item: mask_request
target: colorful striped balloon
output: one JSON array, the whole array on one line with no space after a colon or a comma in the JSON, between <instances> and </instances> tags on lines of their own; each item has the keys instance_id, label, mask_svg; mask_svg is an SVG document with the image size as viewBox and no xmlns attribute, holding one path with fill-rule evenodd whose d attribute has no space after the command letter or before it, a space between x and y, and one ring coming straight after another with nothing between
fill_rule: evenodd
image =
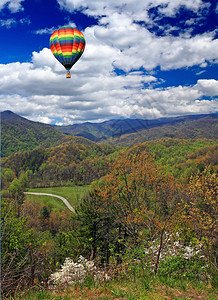
<instances>
[{"instance_id":1,"label":"colorful striped balloon","mask_svg":"<svg viewBox=\"0 0 218 300\"><path fill-rule=\"evenodd\" d=\"M73 65L77 62L83 53L84 52L85 44L85 39L83 34L77 29L71 28L73 27L68 27L64 26L55 31L54 32L51 36L49 45L52 52L56 59L66 68L67 72L67 78L70 78L70 70Z\"/></svg>"}]
</instances>

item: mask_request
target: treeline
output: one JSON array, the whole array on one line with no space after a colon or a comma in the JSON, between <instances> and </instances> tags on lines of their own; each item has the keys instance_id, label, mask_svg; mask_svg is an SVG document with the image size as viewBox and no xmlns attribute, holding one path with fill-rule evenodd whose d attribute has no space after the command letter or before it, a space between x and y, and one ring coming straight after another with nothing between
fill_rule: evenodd
<instances>
[{"instance_id":1,"label":"treeline","mask_svg":"<svg viewBox=\"0 0 218 300\"><path fill-rule=\"evenodd\" d=\"M182 177L186 178L195 173L203 170L207 166L212 166L217 172L218 150L218 146L217 142L207 139L179 139L166 138L156 141L147 142L139 144L131 148L133 152L140 152L146 150L149 154L155 161L158 165L162 166L165 172L169 172L173 174L176 178Z\"/></svg>"},{"instance_id":2,"label":"treeline","mask_svg":"<svg viewBox=\"0 0 218 300\"><path fill-rule=\"evenodd\" d=\"M54 185L74 184L78 185L89 184L93 181L97 180L106 174L112 161L115 159L119 151L125 151L120 148L105 144L97 144L82 138L74 138L56 147L46 148L41 148L30 151L19 152L6 158L2 159L2 169L11 169L15 174L15 176L19 176L22 172L31 171L33 175L31 178L29 186L33 187L42 186L42 187ZM217 161L218 151L217 143L215 141L203 139L199 140L186 140L166 138L158 141L147 142L139 144L131 148L135 152L147 151L152 158L157 162L157 164L162 166L166 172L170 172L176 177L187 177L199 170L203 170L206 165L215 165ZM1 179L4 181L4 171Z\"/></svg>"},{"instance_id":3,"label":"treeline","mask_svg":"<svg viewBox=\"0 0 218 300\"><path fill-rule=\"evenodd\" d=\"M98 179L105 175L108 169L109 163L111 159L110 155L116 152L117 148L113 146L97 144L82 138L72 139L70 141L55 147L47 148L41 148L30 151L20 152L6 158L2 159L2 165L3 169L11 169L15 174L15 176L19 176L22 172L31 171L33 176L31 177L30 186L46 186L53 185L74 184L78 185L89 184L94 180ZM2 179L4 182L4 171L3 173ZM81 144L77 141L81 139Z\"/></svg>"},{"instance_id":4,"label":"treeline","mask_svg":"<svg viewBox=\"0 0 218 300\"><path fill-rule=\"evenodd\" d=\"M35 185L48 186L54 183L59 185L68 183L75 184L89 184L93 181L99 179L107 173L112 162L117 159L119 152L126 152L125 147L124 149L105 144L97 144L81 137L74 137L55 147L47 148L40 148L29 151L19 152L1 160L2 174L2 186L6 186L8 174L13 173L15 177L19 177L22 173L29 172L32 174L28 183L30 187ZM203 170L206 166L210 165L217 171L218 147L216 141L204 139L198 140L186 140L166 138L158 141L147 142L139 144L129 149L133 153L138 153L146 151L151 158L166 172L170 172L176 177L188 177L192 174Z\"/></svg>"}]
</instances>

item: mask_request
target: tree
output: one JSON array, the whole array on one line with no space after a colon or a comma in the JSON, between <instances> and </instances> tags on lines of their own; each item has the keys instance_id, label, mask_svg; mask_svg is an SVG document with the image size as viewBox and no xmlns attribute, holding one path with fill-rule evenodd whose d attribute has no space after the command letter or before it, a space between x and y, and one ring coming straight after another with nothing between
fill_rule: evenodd
<instances>
[{"instance_id":1,"label":"tree","mask_svg":"<svg viewBox=\"0 0 218 300\"><path fill-rule=\"evenodd\" d=\"M30 249L35 249L35 243L33 234L32 230L28 229L27 224L27 219L23 217L17 217L15 206L15 200L12 201L8 199L2 199L1 224L1 266L2 292L5 293L17 288L25 282L27 286L29 283L31 265L30 258Z\"/></svg>"},{"instance_id":2,"label":"tree","mask_svg":"<svg viewBox=\"0 0 218 300\"><path fill-rule=\"evenodd\" d=\"M92 184L92 190L90 194L90 199L86 199L77 211L78 217L81 223L82 232L87 229L85 236L91 240L90 246L95 256L98 254L104 262L109 263L109 259L111 255L115 255L118 263L127 247L137 247L141 241L142 233L146 231L146 238L150 240L156 236L162 237L166 228L166 220L170 221L177 208L177 203L179 202L178 187L174 179L170 174L167 177L148 155L147 152L137 153L129 151L120 155L117 161L112 164L110 172L101 180Z\"/></svg>"},{"instance_id":3,"label":"tree","mask_svg":"<svg viewBox=\"0 0 218 300\"><path fill-rule=\"evenodd\" d=\"M216 268L218 260L217 246L217 226L218 204L218 178L217 173L211 172L211 168L206 168L203 172L191 177L188 185L187 196L187 218L191 220L190 225L196 236L199 240L203 239L206 246L207 252L207 256L211 264Z\"/></svg>"},{"instance_id":4,"label":"tree","mask_svg":"<svg viewBox=\"0 0 218 300\"><path fill-rule=\"evenodd\" d=\"M20 212L20 207L23 202L24 198L24 191L27 185L28 181L28 180L32 174L32 172L30 171L26 171L26 172L21 174L19 178L14 178L9 187L8 190L11 197L11 198L15 200L16 207L18 216L19 216Z\"/></svg>"}]
</instances>

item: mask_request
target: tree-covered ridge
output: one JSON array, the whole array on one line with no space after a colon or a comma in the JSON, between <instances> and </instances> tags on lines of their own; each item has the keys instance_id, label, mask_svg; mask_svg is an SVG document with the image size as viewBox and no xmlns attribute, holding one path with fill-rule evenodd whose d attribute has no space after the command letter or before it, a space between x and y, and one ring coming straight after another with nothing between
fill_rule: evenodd
<instances>
[{"instance_id":1,"label":"tree-covered ridge","mask_svg":"<svg viewBox=\"0 0 218 300\"><path fill-rule=\"evenodd\" d=\"M40 123L30 121L26 119L22 118L14 118L16 119L2 120L1 125L1 137L2 157L4 157L19 151L31 150L40 146L48 147L56 144L61 142L65 137L65 135L59 131L53 128L52 126Z\"/></svg>"},{"instance_id":2,"label":"tree-covered ridge","mask_svg":"<svg viewBox=\"0 0 218 300\"><path fill-rule=\"evenodd\" d=\"M147 141L158 140L165 137L184 139L200 139L204 138L216 140L218 139L218 114L213 114L215 115L207 116L197 119L185 119L182 121L178 122L154 127L145 129L138 132L129 134L125 134L117 138L110 138L105 142L119 146L127 146L129 147L134 145L140 143Z\"/></svg>"},{"instance_id":3,"label":"tree-covered ridge","mask_svg":"<svg viewBox=\"0 0 218 300\"><path fill-rule=\"evenodd\" d=\"M180 139L164 138L157 141L151 141L139 144L129 149L129 151L137 152L141 152L146 150L150 155L166 172L170 172L176 177L184 176L188 176L192 174L197 172L198 170L202 171L204 167L210 165L217 171L218 158L218 146L217 142L212 140L206 139Z\"/></svg>"},{"instance_id":4,"label":"tree-covered ridge","mask_svg":"<svg viewBox=\"0 0 218 300\"><path fill-rule=\"evenodd\" d=\"M197 140L187 140L166 138L158 141L152 141L139 144L129 149L116 148L107 144L98 144L81 137L70 137L62 144L54 147L46 148L41 148L30 151L20 152L3 159L2 160L2 167L12 169L18 177L22 172L30 170L34 175L31 182L34 186L48 186L51 184L63 184L67 183L76 184L89 184L94 180L99 179L106 174L112 161L116 161L120 151L138 153L146 151L151 158L167 172L171 173L176 177L187 177L199 170L203 170L206 165L210 165L217 169L217 142L205 139Z\"/></svg>"},{"instance_id":5,"label":"tree-covered ridge","mask_svg":"<svg viewBox=\"0 0 218 300\"><path fill-rule=\"evenodd\" d=\"M108 167L110 158L105 158L118 150L116 147L109 145L97 144L84 138L71 136L66 138L62 144L48 148L43 148L41 147L37 149L22 152L18 152L6 158L2 158L2 167L12 169L18 177L23 172L30 171L34 174L32 182L38 183L43 186L49 185L50 183L65 183L69 181L73 184L88 184L106 174Z\"/></svg>"},{"instance_id":6,"label":"tree-covered ridge","mask_svg":"<svg viewBox=\"0 0 218 300\"><path fill-rule=\"evenodd\" d=\"M133 145L134 143L141 142L153 139L158 139L162 137L167 136L174 138L213 138L217 137L216 128L212 129L215 125L217 128L217 119L218 115L214 114L209 115L191 115L175 117L152 119L117 119L101 122L103 123L92 123L88 122L80 124L76 124L65 126L57 126L56 128L62 132L73 135L82 136L94 141L99 141L108 140L112 143L128 143L128 145ZM209 136L205 135L205 127L210 127L212 131ZM127 134L128 136L122 137Z\"/></svg>"}]
</instances>

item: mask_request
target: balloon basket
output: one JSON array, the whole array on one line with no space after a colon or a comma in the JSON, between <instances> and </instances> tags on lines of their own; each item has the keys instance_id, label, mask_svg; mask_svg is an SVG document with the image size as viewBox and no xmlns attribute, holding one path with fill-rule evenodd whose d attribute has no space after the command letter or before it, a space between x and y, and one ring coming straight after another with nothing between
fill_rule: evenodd
<instances>
[{"instance_id":1,"label":"balloon basket","mask_svg":"<svg viewBox=\"0 0 218 300\"><path fill-rule=\"evenodd\" d=\"M67 72L66 77L67 78L71 78L71 76L70 72Z\"/></svg>"}]
</instances>

